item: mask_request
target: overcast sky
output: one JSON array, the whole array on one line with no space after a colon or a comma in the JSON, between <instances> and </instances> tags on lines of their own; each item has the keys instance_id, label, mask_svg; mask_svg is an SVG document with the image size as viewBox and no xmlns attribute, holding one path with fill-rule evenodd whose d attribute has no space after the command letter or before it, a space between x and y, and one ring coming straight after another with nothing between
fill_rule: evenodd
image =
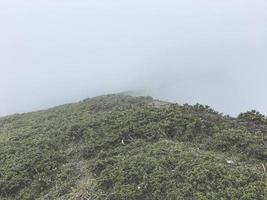
<instances>
[{"instance_id":1,"label":"overcast sky","mask_svg":"<svg viewBox=\"0 0 267 200\"><path fill-rule=\"evenodd\" d=\"M219 111L232 115L254 108L267 115L267 0L106 0L0 0L0 115L32 111L79 100L101 94L132 90L141 91L145 94L180 103L198 103L207 104Z\"/></svg>"}]
</instances>

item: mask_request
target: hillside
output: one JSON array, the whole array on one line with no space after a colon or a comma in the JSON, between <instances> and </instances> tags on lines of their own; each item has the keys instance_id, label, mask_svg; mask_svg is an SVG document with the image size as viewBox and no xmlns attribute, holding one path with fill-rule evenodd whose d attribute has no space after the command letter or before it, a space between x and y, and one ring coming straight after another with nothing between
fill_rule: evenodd
<instances>
[{"instance_id":1,"label":"hillside","mask_svg":"<svg viewBox=\"0 0 267 200\"><path fill-rule=\"evenodd\" d=\"M88 99L77 103L64 105L42 111L14 115L0 118L0 200L7 200L79 200L160 200L164 199L177 200L219 200L229 199L252 200L266 200L267 126L267 120L265 116L255 111L243 113L236 118L225 116L206 106L200 105L181 105L165 102L148 97L134 97L122 94L111 94Z\"/></svg>"}]
</instances>

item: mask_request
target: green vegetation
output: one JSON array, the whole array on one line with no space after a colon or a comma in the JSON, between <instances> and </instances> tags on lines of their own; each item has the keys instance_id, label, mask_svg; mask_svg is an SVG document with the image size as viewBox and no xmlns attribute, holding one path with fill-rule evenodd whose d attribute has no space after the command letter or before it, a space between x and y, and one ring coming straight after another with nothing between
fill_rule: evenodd
<instances>
[{"instance_id":1,"label":"green vegetation","mask_svg":"<svg viewBox=\"0 0 267 200\"><path fill-rule=\"evenodd\" d=\"M259 124L263 124L267 125L267 117L260 113L255 110L251 110L253 111L244 112L246 113L241 113L238 117L239 119L244 120L249 122L249 121Z\"/></svg>"},{"instance_id":2,"label":"green vegetation","mask_svg":"<svg viewBox=\"0 0 267 200\"><path fill-rule=\"evenodd\" d=\"M187 104L183 106L159 101L149 97L133 97L121 94L115 94L96 97L73 104L69 104L57 107L44 111L9 116L0 119L0 199L7 200L48 200L52 199L59 200L86 200L146 200L150 199L191 200L216 200L221 199L262 200L266 199L267 127L266 117L255 111L240 114L237 119L220 114L209 107L198 104L193 106Z\"/></svg>"}]
</instances>

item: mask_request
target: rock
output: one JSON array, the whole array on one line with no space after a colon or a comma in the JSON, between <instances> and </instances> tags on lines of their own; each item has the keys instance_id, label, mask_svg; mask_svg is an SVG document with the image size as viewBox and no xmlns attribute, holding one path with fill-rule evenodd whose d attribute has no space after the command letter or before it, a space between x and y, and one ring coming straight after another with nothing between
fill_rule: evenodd
<instances>
[{"instance_id":1,"label":"rock","mask_svg":"<svg viewBox=\"0 0 267 200\"><path fill-rule=\"evenodd\" d=\"M229 164L234 164L235 162L231 160L230 160L225 161Z\"/></svg>"}]
</instances>

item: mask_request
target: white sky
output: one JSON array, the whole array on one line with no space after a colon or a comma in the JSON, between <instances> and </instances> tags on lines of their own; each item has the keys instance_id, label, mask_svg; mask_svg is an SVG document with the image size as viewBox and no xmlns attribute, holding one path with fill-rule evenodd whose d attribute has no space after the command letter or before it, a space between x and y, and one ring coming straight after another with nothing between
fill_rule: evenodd
<instances>
[{"instance_id":1,"label":"white sky","mask_svg":"<svg viewBox=\"0 0 267 200\"><path fill-rule=\"evenodd\" d=\"M100 94L128 90L145 91L149 95L182 103L197 103L207 104L222 112L233 115L254 108L267 115L267 0L186 0L182 1L172 0L42 0L0 0L0 116L20 112L26 112L74 101Z\"/></svg>"}]
</instances>

